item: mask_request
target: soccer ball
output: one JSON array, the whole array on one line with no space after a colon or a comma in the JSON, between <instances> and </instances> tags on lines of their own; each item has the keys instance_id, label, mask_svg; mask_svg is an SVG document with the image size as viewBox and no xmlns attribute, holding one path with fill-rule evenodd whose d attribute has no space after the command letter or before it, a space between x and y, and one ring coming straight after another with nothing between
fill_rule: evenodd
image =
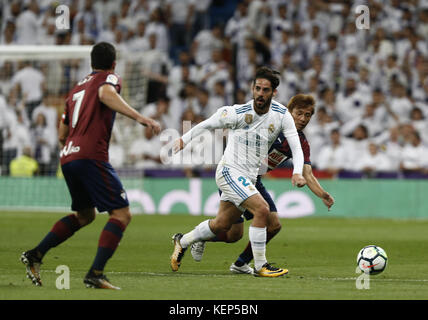
<instances>
[{"instance_id":1,"label":"soccer ball","mask_svg":"<svg viewBox=\"0 0 428 320\"><path fill-rule=\"evenodd\" d=\"M386 252L380 247L375 245L368 245L360 250L357 257L357 264L359 268L362 272L367 273L371 275L375 275L380 273L384 271L387 265L387 260L388 260Z\"/></svg>"}]
</instances>

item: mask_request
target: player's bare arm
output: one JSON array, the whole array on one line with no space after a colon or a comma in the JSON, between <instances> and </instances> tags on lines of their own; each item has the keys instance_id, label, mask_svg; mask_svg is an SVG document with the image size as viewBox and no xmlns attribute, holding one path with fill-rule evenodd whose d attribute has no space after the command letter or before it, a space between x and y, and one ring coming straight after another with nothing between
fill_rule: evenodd
<instances>
[{"instance_id":1,"label":"player's bare arm","mask_svg":"<svg viewBox=\"0 0 428 320\"><path fill-rule=\"evenodd\" d=\"M133 108L118 94L116 90L112 85L108 84L103 84L99 89L98 93L100 101L106 105L113 110L122 114L132 119L145 126L150 127L155 134L159 134L160 130L160 124L156 121L150 118L145 117Z\"/></svg>"},{"instance_id":2,"label":"player's bare arm","mask_svg":"<svg viewBox=\"0 0 428 320\"><path fill-rule=\"evenodd\" d=\"M303 170L303 175L307 182L307 184L310 190L321 199L328 209L329 210L334 203L334 199L328 192L324 190L315 176L313 175L312 166L308 164L305 164Z\"/></svg>"}]
</instances>

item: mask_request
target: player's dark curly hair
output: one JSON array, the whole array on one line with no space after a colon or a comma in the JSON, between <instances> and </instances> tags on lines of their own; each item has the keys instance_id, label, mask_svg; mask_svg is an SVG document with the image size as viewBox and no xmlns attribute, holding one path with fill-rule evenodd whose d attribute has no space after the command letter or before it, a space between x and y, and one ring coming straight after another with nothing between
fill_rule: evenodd
<instances>
[{"instance_id":1,"label":"player's dark curly hair","mask_svg":"<svg viewBox=\"0 0 428 320\"><path fill-rule=\"evenodd\" d=\"M111 69L116 59L116 52L115 48L112 44L105 42L99 42L93 46L91 53L91 67L94 69L107 70Z\"/></svg>"},{"instance_id":2,"label":"player's dark curly hair","mask_svg":"<svg viewBox=\"0 0 428 320\"><path fill-rule=\"evenodd\" d=\"M275 90L278 86L280 82L280 73L268 67L264 66L257 69L256 72L253 83L255 84L256 79L266 79L270 81L272 88L272 90Z\"/></svg>"}]
</instances>

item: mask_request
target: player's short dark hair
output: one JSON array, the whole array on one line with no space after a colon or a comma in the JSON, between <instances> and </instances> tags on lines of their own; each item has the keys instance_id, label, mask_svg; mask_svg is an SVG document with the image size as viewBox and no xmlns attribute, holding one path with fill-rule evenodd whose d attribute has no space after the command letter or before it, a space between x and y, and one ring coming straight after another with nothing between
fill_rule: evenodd
<instances>
[{"instance_id":1,"label":"player's short dark hair","mask_svg":"<svg viewBox=\"0 0 428 320\"><path fill-rule=\"evenodd\" d=\"M287 105L287 109L292 113L293 109L298 109L303 108L312 107L312 114L314 114L315 110L315 100L313 96L309 94L304 94L300 93L292 97L289 101Z\"/></svg>"},{"instance_id":2,"label":"player's short dark hair","mask_svg":"<svg viewBox=\"0 0 428 320\"><path fill-rule=\"evenodd\" d=\"M272 88L272 90L275 90L278 86L280 82L280 77L279 79L280 74L279 72L265 66L264 66L257 69L256 72L253 83L255 84L256 80L259 79L266 79L270 81Z\"/></svg>"},{"instance_id":3,"label":"player's short dark hair","mask_svg":"<svg viewBox=\"0 0 428 320\"><path fill-rule=\"evenodd\" d=\"M116 52L115 48L112 44L105 42L99 42L93 46L91 53L91 67L94 69L107 70L111 69L116 59Z\"/></svg>"}]
</instances>

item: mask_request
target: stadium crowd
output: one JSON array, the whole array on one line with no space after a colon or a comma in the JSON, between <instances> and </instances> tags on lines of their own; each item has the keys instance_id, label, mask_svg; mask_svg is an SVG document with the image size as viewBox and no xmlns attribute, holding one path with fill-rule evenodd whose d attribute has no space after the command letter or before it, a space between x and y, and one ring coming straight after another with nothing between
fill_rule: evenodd
<instances>
[{"instance_id":1,"label":"stadium crowd","mask_svg":"<svg viewBox=\"0 0 428 320\"><path fill-rule=\"evenodd\" d=\"M158 119L165 128L182 130L182 120L190 121L193 125L208 117L220 106L246 102L251 99L251 82L256 68L261 65L269 65L281 72L281 82L275 99L284 104L298 92L311 93L317 101L316 112L305 131L312 148L311 160L314 168L336 175L344 171L358 171L370 175L374 172L407 172L428 173L428 0L378 0L362 1L318 0L123 0L119 1L99 0L5 0L0 3L1 45L90 45L100 41L112 42L122 53L144 53L135 78L135 70L129 73L129 65L117 72L126 79L132 74L134 83L146 78L147 92L143 101L137 99L143 86L139 85L131 101L147 115ZM57 126L63 106L64 97L73 84L88 73L89 65L71 60L53 62L49 64L0 60L0 154L2 175L23 175L25 167L32 174L56 175L58 164ZM137 168L169 168L161 160L159 151L163 144L147 130L136 127L124 119L120 119L113 132L110 153L113 166ZM56 28L56 6L66 4L70 11L70 30ZM360 14L354 9L361 4L369 8L369 29L357 29L355 21Z\"/></svg>"}]
</instances>

